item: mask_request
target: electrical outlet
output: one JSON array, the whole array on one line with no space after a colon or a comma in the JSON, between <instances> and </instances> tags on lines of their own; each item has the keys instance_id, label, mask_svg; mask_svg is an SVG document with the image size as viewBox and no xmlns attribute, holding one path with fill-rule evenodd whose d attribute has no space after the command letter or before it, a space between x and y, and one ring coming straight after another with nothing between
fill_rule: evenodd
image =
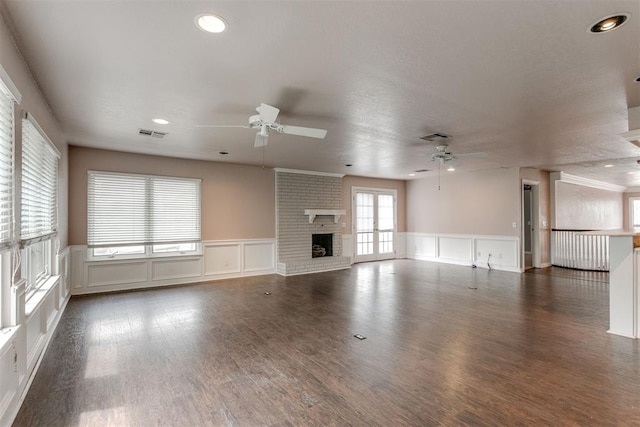
<instances>
[{"instance_id":1,"label":"electrical outlet","mask_svg":"<svg viewBox=\"0 0 640 427\"><path fill-rule=\"evenodd\" d=\"M513 229L517 228L517 223L516 222L512 222L512 228L515 228Z\"/></svg>"}]
</instances>

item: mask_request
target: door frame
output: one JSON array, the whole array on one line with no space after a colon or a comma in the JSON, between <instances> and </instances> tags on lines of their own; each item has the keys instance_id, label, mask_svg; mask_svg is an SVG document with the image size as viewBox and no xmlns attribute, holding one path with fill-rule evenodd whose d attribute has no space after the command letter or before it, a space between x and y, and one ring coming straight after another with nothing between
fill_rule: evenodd
<instances>
[{"instance_id":1,"label":"door frame","mask_svg":"<svg viewBox=\"0 0 640 427\"><path fill-rule=\"evenodd\" d=\"M351 199L352 239L352 258L354 263L361 262L368 262L363 260L357 262L357 216L356 193L361 192L392 194L394 201L393 205L394 213L393 244L393 254L389 256L380 257L377 252L377 248L374 247L376 253L371 261L376 261L389 259L393 259L397 257L397 223L397 191L396 189L353 186L351 189ZM374 240L374 246L376 242Z\"/></svg>"},{"instance_id":2,"label":"door frame","mask_svg":"<svg viewBox=\"0 0 640 427\"><path fill-rule=\"evenodd\" d=\"M524 203L525 185L531 186L531 223L532 221L531 240L532 264L533 268L541 268L540 246L539 241L540 236L539 203L539 188L540 182L526 179L522 179L520 187L521 193L521 224L522 224L520 236L521 236L520 250L521 256L521 270L525 271L525 222Z\"/></svg>"}]
</instances>

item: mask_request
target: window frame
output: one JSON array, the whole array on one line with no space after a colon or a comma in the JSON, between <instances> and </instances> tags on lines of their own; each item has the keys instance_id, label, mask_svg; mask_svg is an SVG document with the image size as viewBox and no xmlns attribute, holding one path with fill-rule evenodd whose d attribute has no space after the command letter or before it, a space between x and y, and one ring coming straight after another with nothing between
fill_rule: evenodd
<instances>
[{"instance_id":1,"label":"window frame","mask_svg":"<svg viewBox=\"0 0 640 427\"><path fill-rule=\"evenodd\" d=\"M87 261L101 261L154 258L159 258L189 256L197 256L202 255L201 217L202 201L201 186L202 180L198 178L192 178L168 176L88 170L87 175L87 251ZM157 195L162 197L163 193L156 193L155 182L165 182L169 181L197 183L197 196L194 200L198 210L197 215L197 228L198 240L188 239L181 241L134 242L119 244L92 245L90 235L93 231L89 228L92 212L96 208L91 203L99 204L102 200L94 201L90 200L92 190L96 198L91 178L92 174L96 175L113 176L120 178L130 177L134 180L145 179L145 187L144 206L145 214L143 226L145 230L146 240L153 240L156 231L153 227L154 220L163 218L154 214L154 201ZM188 250L164 251L154 251L154 247L159 246L171 245L174 244L178 245L187 244L193 244L195 248ZM117 249L125 247L144 247L143 253L130 253L118 254ZM114 253L104 254L96 254L96 249L106 249L114 249Z\"/></svg>"},{"instance_id":2,"label":"window frame","mask_svg":"<svg viewBox=\"0 0 640 427\"><path fill-rule=\"evenodd\" d=\"M39 291L54 274L56 258L55 249L58 221L58 215L57 211L59 198L58 186L59 166L60 153L52 142L30 113L25 113L23 118L21 156L22 155L20 185L21 189L20 234L21 259L20 267L21 277L26 281L26 297L27 301ZM41 149L49 155L48 161L53 164L51 171L40 164L35 165L33 176L39 179L50 177L53 181L49 186L52 192L44 194L50 199L41 204L49 209L47 219L51 226L45 228L38 234L23 235L25 231L24 224L26 219L23 201L25 197L24 184L25 170L25 133L30 127L37 135L31 137L39 137L37 141L42 147L31 147L36 150ZM27 209L27 216L31 214Z\"/></svg>"},{"instance_id":3,"label":"window frame","mask_svg":"<svg viewBox=\"0 0 640 427\"><path fill-rule=\"evenodd\" d=\"M9 198L8 202L9 224L15 224L16 216L15 212L17 195L16 186L16 154L17 150L16 111L22 100L22 96L0 64L0 95L10 104L10 125L9 136L11 164L9 168L9 177L7 185ZM12 296L11 287L13 283L13 265L15 261L16 253L13 249L16 245L17 237L15 227L11 225L8 234L8 239L0 244L0 329L13 325L16 319L12 319L16 301Z\"/></svg>"},{"instance_id":4,"label":"window frame","mask_svg":"<svg viewBox=\"0 0 640 427\"><path fill-rule=\"evenodd\" d=\"M640 228L640 224L634 224L634 214L635 210L634 205L636 201L640 202L640 196L633 196L628 198L629 204L629 228ZM640 206L637 207L640 209Z\"/></svg>"},{"instance_id":5,"label":"window frame","mask_svg":"<svg viewBox=\"0 0 640 427\"><path fill-rule=\"evenodd\" d=\"M40 290L45 283L53 276L54 259L53 254L53 239L47 239L35 242L25 246L22 250L21 275L26 282L26 287L25 292L27 301L36 293ZM43 266L37 271L33 271L39 265ZM41 255L34 253L35 250Z\"/></svg>"},{"instance_id":6,"label":"window frame","mask_svg":"<svg viewBox=\"0 0 640 427\"><path fill-rule=\"evenodd\" d=\"M183 251L161 252L153 252L153 245L134 245L137 246L144 246L144 253L128 254L122 254L98 255L95 254L95 248L87 247L87 261L109 261L135 259L158 258L193 256L198 256L202 255L202 242L193 242L196 246L195 250ZM99 248L118 248L124 246L105 246Z\"/></svg>"}]
</instances>

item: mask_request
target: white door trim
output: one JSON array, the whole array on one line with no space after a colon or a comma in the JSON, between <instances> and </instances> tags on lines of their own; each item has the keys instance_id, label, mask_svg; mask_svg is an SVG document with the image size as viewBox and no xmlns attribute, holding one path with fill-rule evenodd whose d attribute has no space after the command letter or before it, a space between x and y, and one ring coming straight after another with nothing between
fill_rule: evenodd
<instances>
[{"instance_id":1,"label":"white door trim","mask_svg":"<svg viewBox=\"0 0 640 427\"><path fill-rule=\"evenodd\" d=\"M353 254L353 263L380 260L396 258L397 254L397 189L364 187L353 186L351 191L352 205L352 231L353 241L352 246ZM378 246L377 231L374 232L374 255L357 256L357 217L356 194L360 192L363 193L370 193L374 194L375 211L377 212L377 195L382 194L393 195L394 223L393 234L393 252L388 254L378 254Z\"/></svg>"}]
</instances>

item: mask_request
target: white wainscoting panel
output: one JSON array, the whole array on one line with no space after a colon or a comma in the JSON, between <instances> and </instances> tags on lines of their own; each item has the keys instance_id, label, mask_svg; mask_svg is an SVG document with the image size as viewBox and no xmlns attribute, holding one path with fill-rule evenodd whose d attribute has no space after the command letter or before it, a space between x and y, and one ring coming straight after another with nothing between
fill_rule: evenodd
<instances>
[{"instance_id":1,"label":"white wainscoting panel","mask_svg":"<svg viewBox=\"0 0 640 427\"><path fill-rule=\"evenodd\" d=\"M439 258L443 260L447 260L455 263L468 264L470 265L472 260L473 246L473 239L469 236L461 237L455 236L439 236L438 238Z\"/></svg>"},{"instance_id":2,"label":"white wainscoting panel","mask_svg":"<svg viewBox=\"0 0 640 427\"><path fill-rule=\"evenodd\" d=\"M205 276L224 274L237 273L241 272L241 255L242 257L241 246L239 243L227 243L223 244L208 244L204 245L204 253L205 267L204 272Z\"/></svg>"},{"instance_id":3,"label":"white wainscoting panel","mask_svg":"<svg viewBox=\"0 0 640 427\"><path fill-rule=\"evenodd\" d=\"M248 272L252 272L268 270L275 270L275 242L259 242L253 243L247 242L243 244L243 258L244 262L243 271Z\"/></svg>"},{"instance_id":4,"label":"white wainscoting panel","mask_svg":"<svg viewBox=\"0 0 640 427\"><path fill-rule=\"evenodd\" d=\"M436 235L423 233L409 233L405 233L406 246L406 256L407 258L423 260L436 260L438 256L438 252L437 248L438 240Z\"/></svg>"},{"instance_id":5,"label":"white wainscoting panel","mask_svg":"<svg viewBox=\"0 0 640 427\"><path fill-rule=\"evenodd\" d=\"M276 273L275 262L275 239L249 239L245 240L208 241L202 243L202 255L170 256L127 259L87 260L87 246L74 246L70 248L71 293L75 295L146 288L160 286L185 284L227 278Z\"/></svg>"},{"instance_id":6,"label":"white wainscoting panel","mask_svg":"<svg viewBox=\"0 0 640 427\"><path fill-rule=\"evenodd\" d=\"M151 267L151 280L154 281L200 277L202 269L202 257L190 258L153 259Z\"/></svg>"},{"instance_id":7,"label":"white wainscoting panel","mask_svg":"<svg viewBox=\"0 0 640 427\"><path fill-rule=\"evenodd\" d=\"M46 329L49 329L55 319L57 313L57 309L56 304L59 298L59 294L54 292L50 292L46 298L43 304L43 309L46 316ZM61 284L57 285L61 287Z\"/></svg>"},{"instance_id":8,"label":"white wainscoting panel","mask_svg":"<svg viewBox=\"0 0 640 427\"><path fill-rule=\"evenodd\" d=\"M406 233L404 232L396 232L395 235L395 244L396 258L406 258L406 243L407 245L406 238Z\"/></svg>"},{"instance_id":9,"label":"white wainscoting panel","mask_svg":"<svg viewBox=\"0 0 640 427\"><path fill-rule=\"evenodd\" d=\"M350 263L353 264L354 260L354 256L353 235L351 234L342 234L342 256L349 257L350 259Z\"/></svg>"},{"instance_id":10,"label":"white wainscoting panel","mask_svg":"<svg viewBox=\"0 0 640 427\"><path fill-rule=\"evenodd\" d=\"M85 270L86 246L73 246L69 248L70 256L70 280L72 289L76 288L81 288L85 287L85 278L84 274Z\"/></svg>"},{"instance_id":11,"label":"white wainscoting panel","mask_svg":"<svg viewBox=\"0 0 640 427\"><path fill-rule=\"evenodd\" d=\"M58 310L63 299L65 299L70 293L71 282L70 273L70 249L71 248L67 247L60 251L57 258L58 260L57 267L58 265L58 271L56 272L60 277L61 282L60 287L60 298L58 302Z\"/></svg>"},{"instance_id":12,"label":"white wainscoting panel","mask_svg":"<svg viewBox=\"0 0 640 427\"><path fill-rule=\"evenodd\" d=\"M420 233L408 232L406 236L406 258L424 260L470 266L474 262L479 268L488 268L487 263L488 255L491 254L490 264L493 269L520 272L519 257L520 244L519 237L511 236L454 235Z\"/></svg>"},{"instance_id":13,"label":"white wainscoting panel","mask_svg":"<svg viewBox=\"0 0 640 427\"><path fill-rule=\"evenodd\" d=\"M3 378L0 382L0 419L2 419L1 415L7 412L12 402L16 400L19 386L19 378L16 365L14 361L17 354L16 341L15 335L11 340L7 342L0 352L0 378Z\"/></svg>"},{"instance_id":14,"label":"white wainscoting panel","mask_svg":"<svg viewBox=\"0 0 640 427\"><path fill-rule=\"evenodd\" d=\"M518 266L519 254L519 248L518 241L513 239L475 238L475 262L480 267L486 267L488 260L492 268L507 270L511 271ZM489 261L489 254L492 255Z\"/></svg>"},{"instance_id":15,"label":"white wainscoting panel","mask_svg":"<svg viewBox=\"0 0 640 427\"><path fill-rule=\"evenodd\" d=\"M142 260L141 261L99 262L92 262L87 264L87 287L93 287L134 283L143 283L148 281L148 267L146 261Z\"/></svg>"},{"instance_id":16,"label":"white wainscoting panel","mask_svg":"<svg viewBox=\"0 0 640 427\"><path fill-rule=\"evenodd\" d=\"M24 279L18 286L18 304L23 308L18 310L18 326L14 333L9 349L4 345L0 352L0 404L0 426L11 425L27 393L32 380L35 376L43 356L69 300L69 296L64 297L65 292L61 289L63 282L60 275L54 275L39 290L30 296L29 300L25 302L25 290ZM58 264L63 264L68 257L64 252L58 258ZM54 272L61 272L63 268L59 265L54 267ZM12 370L11 374L6 377L4 371L7 367ZM8 353L10 358L7 366L5 357ZM4 388L8 385L12 386L9 392Z\"/></svg>"}]
</instances>

